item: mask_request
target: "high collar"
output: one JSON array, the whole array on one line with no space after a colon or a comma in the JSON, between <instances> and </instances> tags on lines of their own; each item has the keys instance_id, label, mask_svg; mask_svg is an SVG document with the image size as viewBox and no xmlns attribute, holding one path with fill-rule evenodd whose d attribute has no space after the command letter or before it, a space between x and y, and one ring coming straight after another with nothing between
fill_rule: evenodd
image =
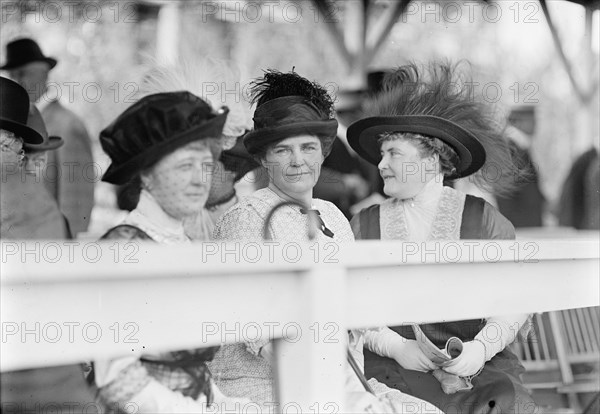
<instances>
[{"instance_id":1,"label":"high collar","mask_svg":"<svg viewBox=\"0 0 600 414\"><path fill-rule=\"evenodd\" d=\"M442 194L443 188L443 175L439 174L430 180L417 195L411 198L400 200L398 200L413 207L419 207L436 206Z\"/></svg>"},{"instance_id":2,"label":"high collar","mask_svg":"<svg viewBox=\"0 0 600 414\"><path fill-rule=\"evenodd\" d=\"M126 224L131 224L137 226L158 242L169 244L186 243L190 241L185 233L182 221L176 219L168 215L161 207L156 200L150 193L143 189L141 192L139 201L137 207L129 214L125 220Z\"/></svg>"}]
</instances>

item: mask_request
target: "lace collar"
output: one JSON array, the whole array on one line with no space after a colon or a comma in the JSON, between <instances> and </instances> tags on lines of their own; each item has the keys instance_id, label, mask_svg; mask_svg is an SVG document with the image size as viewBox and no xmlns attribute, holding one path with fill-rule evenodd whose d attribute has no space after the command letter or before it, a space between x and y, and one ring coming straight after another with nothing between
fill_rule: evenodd
<instances>
[{"instance_id":1,"label":"lace collar","mask_svg":"<svg viewBox=\"0 0 600 414\"><path fill-rule=\"evenodd\" d=\"M124 223L138 227L145 232L156 241L160 243L170 244L189 243L190 241L184 230L183 223L168 215L160 206L151 194L145 190L141 190L140 199L136 209L130 212L130 214L125 218Z\"/></svg>"}]
</instances>

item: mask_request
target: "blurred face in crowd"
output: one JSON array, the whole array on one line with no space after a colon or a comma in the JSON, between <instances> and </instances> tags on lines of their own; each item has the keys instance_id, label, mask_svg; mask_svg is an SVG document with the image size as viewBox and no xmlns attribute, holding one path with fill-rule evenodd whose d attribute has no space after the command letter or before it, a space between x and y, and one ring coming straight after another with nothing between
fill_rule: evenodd
<instances>
[{"instance_id":1,"label":"blurred face in crowd","mask_svg":"<svg viewBox=\"0 0 600 414\"><path fill-rule=\"evenodd\" d=\"M384 191L386 195L402 200L414 197L420 193L428 182L437 176L439 169L437 159L437 155L423 157L419 149L414 143L409 140L399 138L385 141L381 143L381 154L382 158L378 165L380 174L384 181Z\"/></svg>"},{"instance_id":2,"label":"blurred face in crowd","mask_svg":"<svg viewBox=\"0 0 600 414\"><path fill-rule=\"evenodd\" d=\"M22 139L11 132L6 130L0 129L0 151L2 172L15 171L17 166L21 164L24 156Z\"/></svg>"},{"instance_id":3,"label":"blurred face in crowd","mask_svg":"<svg viewBox=\"0 0 600 414\"><path fill-rule=\"evenodd\" d=\"M172 217L181 220L196 214L202 209L209 195L213 166L213 155L205 140L190 143L165 156L141 176L143 186L154 198L165 212Z\"/></svg>"},{"instance_id":4,"label":"blurred face in crowd","mask_svg":"<svg viewBox=\"0 0 600 414\"><path fill-rule=\"evenodd\" d=\"M269 187L276 192L280 192L295 199L303 198L308 192L312 197L312 191L319 178L321 166L324 160L320 138L309 135L302 135L284 139L268 149L263 160L263 166L267 168L269 175Z\"/></svg>"},{"instance_id":5,"label":"blurred face in crowd","mask_svg":"<svg viewBox=\"0 0 600 414\"><path fill-rule=\"evenodd\" d=\"M50 69L50 65L46 62L32 62L9 71L9 75L13 80L21 85L28 92L31 104L37 102L46 91L47 87L48 76Z\"/></svg>"},{"instance_id":6,"label":"blurred face in crowd","mask_svg":"<svg viewBox=\"0 0 600 414\"><path fill-rule=\"evenodd\" d=\"M26 174L40 178L41 178L47 162L47 151L36 151L38 152L26 153L25 156L25 165L24 169Z\"/></svg>"}]
</instances>

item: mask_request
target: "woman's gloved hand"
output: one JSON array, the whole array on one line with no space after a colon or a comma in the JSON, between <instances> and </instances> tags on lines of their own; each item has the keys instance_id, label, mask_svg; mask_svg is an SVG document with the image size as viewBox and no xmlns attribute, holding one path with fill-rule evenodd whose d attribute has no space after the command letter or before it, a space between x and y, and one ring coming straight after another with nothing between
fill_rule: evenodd
<instances>
[{"instance_id":1,"label":"woman's gloved hand","mask_svg":"<svg viewBox=\"0 0 600 414\"><path fill-rule=\"evenodd\" d=\"M423 352L419 347L417 341L413 340L405 340L401 345L397 345L395 349L392 350L392 356L403 368L416 371L427 372L438 368Z\"/></svg>"},{"instance_id":2,"label":"woman's gloved hand","mask_svg":"<svg viewBox=\"0 0 600 414\"><path fill-rule=\"evenodd\" d=\"M471 376L477 374L483 367L486 361L486 349L483 343L477 340L463 343L463 349L461 354L455 359L450 362L444 367L442 369L447 372L462 377Z\"/></svg>"},{"instance_id":3,"label":"woman's gloved hand","mask_svg":"<svg viewBox=\"0 0 600 414\"><path fill-rule=\"evenodd\" d=\"M419 347L417 341L407 339L388 328L381 328L376 330L369 330L365 332L365 346L370 350L376 354L396 360L403 368L417 371L426 372L436 369L438 367L426 357Z\"/></svg>"}]
</instances>

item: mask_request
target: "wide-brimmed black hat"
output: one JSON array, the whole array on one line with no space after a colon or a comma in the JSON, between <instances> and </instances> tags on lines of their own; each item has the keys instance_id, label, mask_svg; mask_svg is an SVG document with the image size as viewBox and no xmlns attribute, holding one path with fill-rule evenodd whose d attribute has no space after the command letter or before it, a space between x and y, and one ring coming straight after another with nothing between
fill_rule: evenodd
<instances>
[{"instance_id":1,"label":"wide-brimmed black hat","mask_svg":"<svg viewBox=\"0 0 600 414\"><path fill-rule=\"evenodd\" d=\"M205 138L220 138L228 111L226 107L215 113L206 102L191 93L182 91L149 95L141 99L126 110L110 125L100 133L100 142L103 149L110 157L112 162L102 179L113 184L125 184L143 169L148 168L167 154L191 142Z\"/></svg>"},{"instance_id":2,"label":"wide-brimmed black hat","mask_svg":"<svg viewBox=\"0 0 600 414\"><path fill-rule=\"evenodd\" d=\"M60 147L64 144L64 140L60 137L56 136L49 136L46 127L45 123L40 112L35 105L31 104L28 118L27 125L40 133L44 140L41 144L32 144L24 143L24 150L28 153L40 152L45 151L54 150Z\"/></svg>"},{"instance_id":3,"label":"wide-brimmed black hat","mask_svg":"<svg viewBox=\"0 0 600 414\"><path fill-rule=\"evenodd\" d=\"M20 67L32 62L42 61L48 63L51 69L55 67L58 61L52 57L48 57L43 54L38 44L33 39L27 38L23 38L11 42L6 45L7 60L4 65L0 67L3 70L8 70Z\"/></svg>"},{"instance_id":4,"label":"wide-brimmed black hat","mask_svg":"<svg viewBox=\"0 0 600 414\"><path fill-rule=\"evenodd\" d=\"M459 163L455 167L457 173L447 178L458 178L470 175L477 171L485 164L486 154L484 147L472 133L454 122L436 116L426 115L402 115L398 116L383 116L369 117L355 122L348 127L347 136L350 146L363 158L376 166L381 160L380 146L377 141L381 134L395 132L420 134L442 140L455 150L459 158Z\"/></svg>"},{"instance_id":5,"label":"wide-brimmed black hat","mask_svg":"<svg viewBox=\"0 0 600 414\"><path fill-rule=\"evenodd\" d=\"M17 83L6 78L0 76L0 128L12 132L23 140L26 144L41 144L44 140L41 134L27 125L30 105L29 98L26 90Z\"/></svg>"},{"instance_id":6,"label":"wide-brimmed black hat","mask_svg":"<svg viewBox=\"0 0 600 414\"><path fill-rule=\"evenodd\" d=\"M320 139L323 153L326 157L331 150L334 141L336 137L338 124L334 117L334 105L332 97L322 85L307 79L294 72L283 73L276 70L270 69L265 71L264 76L253 81L250 91L251 101L256 104L256 108L253 119L255 129L244 136L244 143L249 153L255 156L261 153L269 146L284 139L300 135L313 135Z\"/></svg>"},{"instance_id":7,"label":"wide-brimmed black hat","mask_svg":"<svg viewBox=\"0 0 600 414\"><path fill-rule=\"evenodd\" d=\"M254 130L245 135L244 144L250 154L256 154L271 144L286 138L301 135L316 135L321 141L324 155L328 155L336 135L338 124L337 120L331 119L325 114L306 97L302 96L285 96L268 101L256 109L254 116Z\"/></svg>"}]
</instances>

